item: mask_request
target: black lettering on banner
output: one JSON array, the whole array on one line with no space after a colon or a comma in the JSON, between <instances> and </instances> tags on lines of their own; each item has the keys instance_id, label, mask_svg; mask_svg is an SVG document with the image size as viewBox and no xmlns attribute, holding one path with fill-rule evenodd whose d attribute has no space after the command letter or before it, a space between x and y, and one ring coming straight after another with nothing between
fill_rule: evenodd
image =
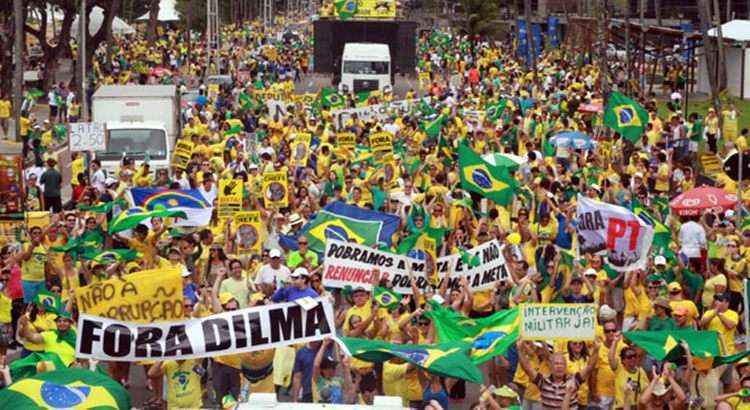
<instances>
[{"instance_id":1,"label":"black lettering on banner","mask_svg":"<svg viewBox=\"0 0 750 410\"><path fill-rule=\"evenodd\" d=\"M281 308L277 309L268 310L271 333L271 343L275 343L284 340L289 340L299 338L303 334L302 326L301 307L297 305L291 306L286 309Z\"/></svg>"},{"instance_id":2,"label":"black lettering on banner","mask_svg":"<svg viewBox=\"0 0 750 410\"><path fill-rule=\"evenodd\" d=\"M161 346L158 342L162 336L162 332L160 328L156 327L139 327L135 343L135 357L159 357L162 355Z\"/></svg>"},{"instance_id":3,"label":"black lettering on banner","mask_svg":"<svg viewBox=\"0 0 750 410\"><path fill-rule=\"evenodd\" d=\"M132 337L130 330L127 326L120 324L111 324L104 330L103 345L103 350L106 355L113 357L127 357L130 353L130 348Z\"/></svg>"},{"instance_id":4,"label":"black lettering on banner","mask_svg":"<svg viewBox=\"0 0 750 410\"><path fill-rule=\"evenodd\" d=\"M322 304L319 304L305 313L307 313L305 327L305 337L311 337L317 335L325 335L331 333L331 328L329 324Z\"/></svg>"},{"instance_id":5,"label":"black lettering on banner","mask_svg":"<svg viewBox=\"0 0 750 410\"><path fill-rule=\"evenodd\" d=\"M227 349L231 346L231 341L229 333L229 324L225 319L219 318L212 318L214 319L209 319L202 322L202 327L206 352L210 352L219 351Z\"/></svg>"},{"instance_id":6,"label":"black lettering on banner","mask_svg":"<svg viewBox=\"0 0 750 410\"><path fill-rule=\"evenodd\" d=\"M267 344L269 343L268 338L263 336L263 330L261 325L260 316L259 312L252 312L247 315L248 319L249 326L251 338L251 346L257 346Z\"/></svg>"},{"instance_id":7,"label":"black lettering on banner","mask_svg":"<svg viewBox=\"0 0 750 410\"><path fill-rule=\"evenodd\" d=\"M247 347L248 342L246 333L245 320L244 322L245 316L243 315L234 315L232 318L234 334L235 344L236 348L243 348Z\"/></svg>"},{"instance_id":8,"label":"black lettering on banner","mask_svg":"<svg viewBox=\"0 0 750 410\"><path fill-rule=\"evenodd\" d=\"M103 325L101 322L88 319L84 319L80 331L80 341L79 352L83 354L91 354L92 352L94 342L101 341L101 336L98 331L102 329Z\"/></svg>"},{"instance_id":9,"label":"black lettering on banner","mask_svg":"<svg viewBox=\"0 0 750 410\"><path fill-rule=\"evenodd\" d=\"M120 297L124 298L128 296L136 296L138 295L138 291L135 284L132 282L126 281L123 285L123 286L120 292Z\"/></svg>"},{"instance_id":10,"label":"black lettering on banner","mask_svg":"<svg viewBox=\"0 0 750 410\"><path fill-rule=\"evenodd\" d=\"M192 354L193 350L189 339L186 333L185 325L175 325L170 327L166 339L164 356L177 357Z\"/></svg>"},{"instance_id":11,"label":"black lettering on banner","mask_svg":"<svg viewBox=\"0 0 750 410\"><path fill-rule=\"evenodd\" d=\"M358 260L357 259L362 251L361 249L353 249L353 250L349 259L356 260Z\"/></svg>"},{"instance_id":12,"label":"black lettering on banner","mask_svg":"<svg viewBox=\"0 0 750 410\"><path fill-rule=\"evenodd\" d=\"M176 290L177 289L173 287L170 292L166 292L168 291L164 288L165 287L159 286L156 290L154 294L154 298L158 298L160 293L163 294L164 299L165 298L170 298L175 294Z\"/></svg>"},{"instance_id":13,"label":"black lettering on banner","mask_svg":"<svg viewBox=\"0 0 750 410\"><path fill-rule=\"evenodd\" d=\"M337 245L333 243L330 244L326 256L326 257L330 257L335 254L336 254L338 250L340 247Z\"/></svg>"}]
</instances>

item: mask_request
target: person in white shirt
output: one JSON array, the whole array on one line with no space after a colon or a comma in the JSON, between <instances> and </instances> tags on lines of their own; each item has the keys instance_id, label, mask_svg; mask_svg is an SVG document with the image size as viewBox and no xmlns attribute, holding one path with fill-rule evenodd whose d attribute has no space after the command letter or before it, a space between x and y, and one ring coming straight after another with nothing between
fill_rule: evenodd
<instances>
[{"instance_id":1,"label":"person in white shirt","mask_svg":"<svg viewBox=\"0 0 750 410\"><path fill-rule=\"evenodd\" d=\"M270 296L276 288L280 288L283 283L287 282L291 271L281 262L281 252L277 249L270 249L269 254L270 262L260 267L255 278L255 282L265 294Z\"/></svg>"},{"instance_id":2,"label":"person in white shirt","mask_svg":"<svg viewBox=\"0 0 750 410\"><path fill-rule=\"evenodd\" d=\"M706 231L702 225L695 220L700 216L687 217L688 221L683 223L680 228L678 238L680 246L680 252L688 258L691 268L696 272L702 272L702 253L707 247Z\"/></svg>"},{"instance_id":3,"label":"person in white shirt","mask_svg":"<svg viewBox=\"0 0 750 410\"><path fill-rule=\"evenodd\" d=\"M58 114L58 108L57 89L55 85L48 93L49 116L50 122L55 122L57 118Z\"/></svg>"},{"instance_id":4,"label":"person in white shirt","mask_svg":"<svg viewBox=\"0 0 750 410\"><path fill-rule=\"evenodd\" d=\"M200 193L201 193L208 203L212 206L217 197L218 193L217 187L214 183L212 174L208 172L203 174L202 184L199 188Z\"/></svg>"},{"instance_id":5,"label":"person in white shirt","mask_svg":"<svg viewBox=\"0 0 750 410\"><path fill-rule=\"evenodd\" d=\"M91 185L95 188L101 193L104 193L106 189L105 184L106 177L105 172L101 169L101 165L100 161L95 159L91 163L90 167L91 171Z\"/></svg>"}]
</instances>

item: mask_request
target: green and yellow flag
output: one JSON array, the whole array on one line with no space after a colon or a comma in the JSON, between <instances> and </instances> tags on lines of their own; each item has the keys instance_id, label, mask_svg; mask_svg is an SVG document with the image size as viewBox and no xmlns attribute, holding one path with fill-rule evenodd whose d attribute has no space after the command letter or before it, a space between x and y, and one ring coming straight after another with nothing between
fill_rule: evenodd
<instances>
[{"instance_id":1,"label":"green and yellow flag","mask_svg":"<svg viewBox=\"0 0 750 410\"><path fill-rule=\"evenodd\" d=\"M334 109L343 108L345 105L344 97L336 91L338 90L331 87L324 87L320 93L320 105L324 108L329 108Z\"/></svg>"},{"instance_id":2,"label":"green and yellow flag","mask_svg":"<svg viewBox=\"0 0 750 410\"><path fill-rule=\"evenodd\" d=\"M459 160L460 176L462 188L469 191L477 193L489 199L502 206L506 206L510 204L513 199L518 184L509 174L508 170L504 167L491 165L477 154L469 147L462 143L458 148Z\"/></svg>"},{"instance_id":3,"label":"green and yellow flag","mask_svg":"<svg viewBox=\"0 0 750 410\"><path fill-rule=\"evenodd\" d=\"M469 360L467 355L470 348L468 344L460 342L452 342L428 345L406 344L394 344L379 340L373 340L356 338L342 337L340 339L352 356L358 359L370 362L384 362L394 358L406 361L428 372L439 376L456 378L479 384L483 383L483 376L478 367Z\"/></svg>"},{"instance_id":4,"label":"green and yellow flag","mask_svg":"<svg viewBox=\"0 0 750 410\"><path fill-rule=\"evenodd\" d=\"M60 296L52 293L45 289L42 289L37 295L35 299L35 303L44 306L46 312L51 312L57 314L63 309L62 301Z\"/></svg>"},{"instance_id":5,"label":"green and yellow flag","mask_svg":"<svg viewBox=\"0 0 750 410\"><path fill-rule=\"evenodd\" d=\"M747 356L750 351L742 352L732 355L722 355L719 340L719 334L715 331L682 330L652 331L637 331L625 332L624 336L633 343L642 348L651 356L657 360L676 361L686 353L681 345L683 341L687 343L693 358L701 362L706 368L715 367L722 364L734 363Z\"/></svg>"},{"instance_id":6,"label":"green and yellow flag","mask_svg":"<svg viewBox=\"0 0 750 410\"><path fill-rule=\"evenodd\" d=\"M373 297L377 304L382 307L392 310L398 307L400 302L402 298L399 294L389 289L380 286L376 286L373 291Z\"/></svg>"},{"instance_id":7,"label":"green and yellow flag","mask_svg":"<svg viewBox=\"0 0 750 410\"><path fill-rule=\"evenodd\" d=\"M15 382L5 389L0 390L0 401L5 408L31 409L131 409L131 400L129 392L118 383L101 373L77 368L65 368L58 370L42 373Z\"/></svg>"},{"instance_id":8,"label":"green and yellow flag","mask_svg":"<svg viewBox=\"0 0 750 410\"><path fill-rule=\"evenodd\" d=\"M436 303L431 303L433 309L424 313L434 321L436 330L441 341L460 341L471 346L470 355L472 362L480 364L506 352L516 341L520 335L521 318L517 307L512 309L499 311L488 317L476 319L470 319L448 308L441 306Z\"/></svg>"},{"instance_id":9,"label":"green and yellow flag","mask_svg":"<svg viewBox=\"0 0 750 410\"><path fill-rule=\"evenodd\" d=\"M622 137L634 143L638 142L645 131L649 118L647 111L639 104L634 100L618 92L612 92L604 114L604 125L619 133Z\"/></svg>"}]
</instances>

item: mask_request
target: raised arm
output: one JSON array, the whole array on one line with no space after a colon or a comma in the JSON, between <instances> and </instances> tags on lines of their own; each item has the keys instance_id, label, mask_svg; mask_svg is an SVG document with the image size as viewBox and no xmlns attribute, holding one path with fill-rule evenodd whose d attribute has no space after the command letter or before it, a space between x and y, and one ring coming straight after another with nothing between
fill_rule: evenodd
<instances>
[{"instance_id":1,"label":"raised arm","mask_svg":"<svg viewBox=\"0 0 750 410\"><path fill-rule=\"evenodd\" d=\"M516 343L518 353L518 357L519 363L524 371L528 376L532 383L536 380L538 373L531 365L527 356L528 354L528 350L525 345L523 341L519 340Z\"/></svg>"}]
</instances>

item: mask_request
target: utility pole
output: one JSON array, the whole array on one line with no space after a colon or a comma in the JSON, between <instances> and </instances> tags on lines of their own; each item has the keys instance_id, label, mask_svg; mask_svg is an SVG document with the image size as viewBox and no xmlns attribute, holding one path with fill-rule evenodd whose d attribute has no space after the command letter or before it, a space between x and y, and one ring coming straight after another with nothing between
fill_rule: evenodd
<instances>
[{"instance_id":1,"label":"utility pole","mask_svg":"<svg viewBox=\"0 0 750 410\"><path fill-rule=\"evenodd\" d=\"M645 90L646 80L645 73L646 69L645 62L645 18L646 0L640 0L639 14L640 36L639 61L639 73L640 89L643 96L645 97Z\"/></svg>"},{"instance_id":2,"label":"utility pole","mask_svg":"<svg viewBox=\"0 0 750 410\"><path fill-rule=\"evenodd\" d=\"M21 141L21 135L20 124L23 87L23 72L24 68L23 61L24 37L24 7L23 0L14 0L14 27L15 31L14 36L14 59L15 63L14 70L13 94L14 122L16 141Z\"/></svg>"},{"instance_id":3,"label":"utility pole","mask_svg":"<svg viewBox=\"0 0 750 410\"><path fill-rule=\"evenodd\" d=\"M88 33L88 26L87 21L88 17L87 12L86 0L81 0L79 15L79 47L78 47L80 71L80 79L81 83L80 88L81 114L81 122L88 122L89 112L87 90L87 78L86 67L87 63L86 58L86 40Z\"/></svg>"}]
</instances>

